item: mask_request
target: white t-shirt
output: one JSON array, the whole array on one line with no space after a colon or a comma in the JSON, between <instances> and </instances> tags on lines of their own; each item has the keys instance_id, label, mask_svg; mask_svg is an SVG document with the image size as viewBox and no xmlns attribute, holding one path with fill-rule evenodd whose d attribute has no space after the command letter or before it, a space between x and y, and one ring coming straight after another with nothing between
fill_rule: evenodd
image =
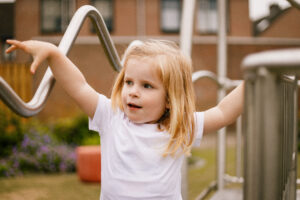
<instances>
[{"instance_id":1,"label":"white t-shirt","mask_svg":"<svg viewBox=\"0 0 300 200\"><path fill-rule=\"evenodd\" d=\"M157 130L157 124L136 124L130 121L121 110L114 112L111 107L111 101L103 95L99 94L98 105L93 119L89 119L89 129L98 131L101 137L101 200L181 200L181 167L184 156L174 157L168 156L163 158L162 155L170 136L167 132ZM203 113L196 113L196 140L201 140L203 129Z\"/></svg>"}]
</instances>

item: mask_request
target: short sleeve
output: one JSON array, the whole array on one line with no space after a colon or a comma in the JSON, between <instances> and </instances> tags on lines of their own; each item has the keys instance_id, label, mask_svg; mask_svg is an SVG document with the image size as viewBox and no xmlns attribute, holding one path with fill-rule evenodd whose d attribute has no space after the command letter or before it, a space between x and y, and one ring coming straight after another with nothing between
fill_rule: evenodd
<instances>
[{"instance_id":1,"label":"short sleeve","mask_svg":"<svg viewBox=\"0 0 300 200\"><path fill-rule=\"evenodd\" d=\"M93 119L89 118L89 129L100 133L105 127L108 124L112 114L111 101L105 96L101 94L98 94L98 101L97 106Z\"/></svg>"},{"instance_id":2,"label":"short sleeve","mask_svg":"<svg viewBox=\"0 0 300 200\"><path fill-rule=\"evenodd\" d=\"M195 140L193 145L194 147L199 146L203 135L204 123L204 112L196 112L195 115L195 126L196 124L195 133Z\"/></svg>"}]
</instances>

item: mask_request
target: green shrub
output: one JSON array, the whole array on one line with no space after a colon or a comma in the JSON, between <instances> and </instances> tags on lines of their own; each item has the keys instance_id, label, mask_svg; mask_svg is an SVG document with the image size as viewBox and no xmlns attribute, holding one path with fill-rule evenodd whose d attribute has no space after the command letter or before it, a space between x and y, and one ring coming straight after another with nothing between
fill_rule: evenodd
<instances>
[{"instance_id":1,"label":"green shrub","mask_svg":"<svg viewBox=\"0 0 300 200\"><path fill-rule=\"evenodd\" d=\"M88 130L88 118L84 115L80 115L76 117L71 119L64 119L57 122L53 125L52 126L52 132L55 137L60 141L68 144L77 146L78 145L91 145L100 144L100 138L98 133L93 131Z\"/></svg>"},{"instance_id":2,"label":"green shrub","mask_svg":"<svg viewBox=\"0 0 300 200\"><path fill-rule=\"evenodd\" d=\"M7 117L7 116L4 112L0 111L0 157L6 157L11 154L12 148L17 145L20 144L23 139L23 134L24 128L19 118L15 116Z\"/></svg>"}]
</instances>

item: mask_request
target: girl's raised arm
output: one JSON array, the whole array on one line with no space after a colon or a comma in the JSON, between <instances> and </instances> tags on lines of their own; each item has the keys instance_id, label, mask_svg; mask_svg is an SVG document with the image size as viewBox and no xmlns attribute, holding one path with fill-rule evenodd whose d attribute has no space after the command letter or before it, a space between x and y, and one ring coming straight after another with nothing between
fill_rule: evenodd
<instances>
[{"instance_id":1,"label":"girl's raised arm","mask_svg":"<svg viewBox=\"0 0 300 200\"><path fill-rule=\"evenodd\" d=\"M242 112L243 111L244 97L244 83L240 85L231 92L226 96L224 98L217 106L210 109L204 112L204 133L208 133L217 131L217 130L233 123Z\"/></svg>"},{"instance_id":2,"label":"girl's raised arm","mask_svg":"<svg viewBox=\"0 0 300 200\"><path fill-rule=\"evenodd\" d=\"M30 72L34 74L39 65L45 60L47 60L50 67L54 76L58 83L62 85L65 90L76 102L79 106L89 117L93 118L97 105L98 100L98 96L96 91L87 83L83 75L77 67L63 54L60 51L56 46L50 43L37 41L26 41L22 42L15 40L7 40L7 43L11 45L6 51L7 54L17 49L20 49L33 56L33 61L30 68Z\"/></svg>"}]
</instances>

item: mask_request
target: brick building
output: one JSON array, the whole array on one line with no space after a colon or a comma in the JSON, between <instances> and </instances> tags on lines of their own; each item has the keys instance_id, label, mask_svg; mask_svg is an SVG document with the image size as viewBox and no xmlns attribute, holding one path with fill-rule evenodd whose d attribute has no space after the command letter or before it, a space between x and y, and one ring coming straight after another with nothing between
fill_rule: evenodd
<instances>
[{"instance_id":1,"label":"brick building","mask_svg":"<svg viewBox=\"0 0 300 200\"><path fill-rule=\"evenodd\" d=\"M182 4L182 0L15 0L0 2L0 18L1 58L0 63L9 62L28 63L32 60L28 55L18 52L13 56L4 55L2 50L6 48L4 42L6 38L15 38L19 40L37 39L58 44L68 24L71 17L80 6L88 4L96 6L104 17L120 56L132 39L156 38L179 41L180 20ZM248 0L227 0L228 26L228 77L232 79L242 79L242 73L240 69L240 65L243 58L250 53L271 49L300 47L300 11L295 8L277 9L276 13L272 12L263 19L253 22L249 18ZM89 82L96 90L109 96L116 73L111 68L88 18L83 26L77 39L69 54L70 59L75 63L84 74ZM194 70L208 70L216 72L217 59L217 0L196 0L192 55ZM56 84L43 111L39 114L40 118L50 120L55 118L72 116L80 112L78 108L74 103L65 93L60 86ZM200 111L214 105L217 87L209 81L199 81L195 84L197 96L197 106ZM33 78L33 92L38 85L45 70L45 66L40 68Z\"/></svg>"}]
</instances>

